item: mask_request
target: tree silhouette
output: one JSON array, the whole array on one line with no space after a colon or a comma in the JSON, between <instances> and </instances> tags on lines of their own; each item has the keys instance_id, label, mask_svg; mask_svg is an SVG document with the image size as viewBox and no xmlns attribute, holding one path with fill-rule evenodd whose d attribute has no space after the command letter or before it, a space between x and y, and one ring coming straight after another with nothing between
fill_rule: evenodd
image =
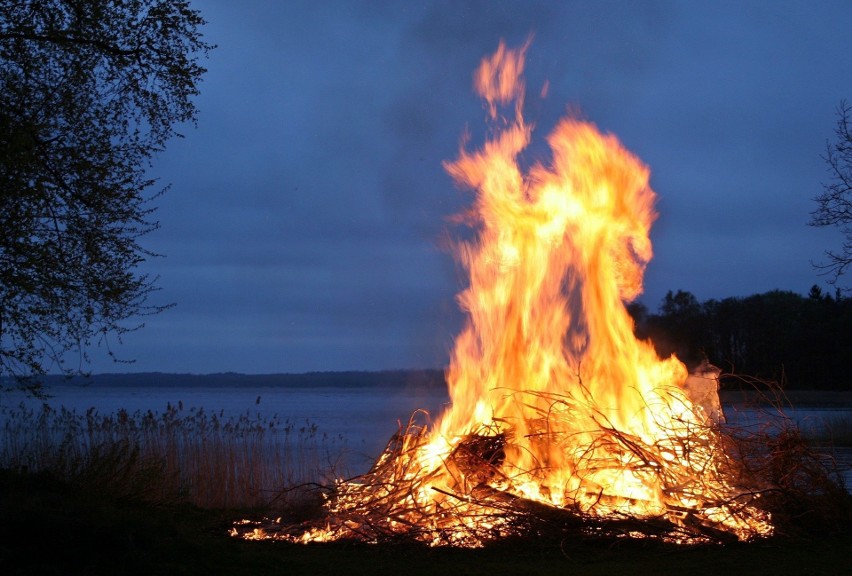
<instances>
[{"instance_id":1,"label":"tree silhouette","mask_svg":"<svg viewBox=\"0 0 852 576\"><path fill-rule=\"evenodd\" d=\"M844 297L839 293L833 297L814 285L805 297L789 291L775 290L742 298L736 297L700 302L690 293L680 290L667 293L656 314L649 314L643 306L629 308L635 320L637 337L650 339L661 356L676 355L691 368L706 359L726 372L779 382L790 388L850 389L852 382L849 375L848 360L852 347L852 298Z\"/></svg>"},{"instance_id":2,"label":"tree silhouette","mask_svg":"<svg viewBox=\"0 0 852 576\"><path fill-rule=\"evenodd\" d=\"M648 335L654 343L659 354L664 357L674 354L689 365L696 365L704 359L705 324L701 306L695 296L688 291L678 290L676 292L668 291L660 305L658 314L649 316L645 321L646 330Z\"/></svg>"},{"instance_id":3,"label":"tree silhouette","mask_svg":"<svg viewBox=\"0 0 852 576\"><path fill-rule=\"evenodd\" d=\"M814 226L837 226L843 231L844 239L840 250L827 250L825 253L829 261L815 265L830 277L830 282L835 284L846 271L852 260L852 132L851 123L852 107L844 99L837 107L837 123L834 142L827 142L824 159L828 165L831 178L829 182L823 185L823 192L814 198L818 206L811 214L810 224Z\"/></svg>"},{"instance_id":4,"label":"tree silhouette","mask_svg":"<svg viewBox=\"0 0 852 576\"><path fill-rule=\"evenodd\" d=\"M79 371L87 358L85 350L94 341L135 328L128 320L163 309L147 302L157 280L140 271L140 265L152 254L139 244L140 238L157 227L150 201L165 190L145 174L153 157L176 134L177 125L197 119L193 100L204 69L198 62L213 47L203 41L200 28L206 22L187 2L167 0L106 1L66 0L0 0L0 378L14 377L20 385L33 382L27 379L50 370ZM80 363L76 369L68 369L62 360L70 351L79 352Z\"/></svg>"}]
</instances>

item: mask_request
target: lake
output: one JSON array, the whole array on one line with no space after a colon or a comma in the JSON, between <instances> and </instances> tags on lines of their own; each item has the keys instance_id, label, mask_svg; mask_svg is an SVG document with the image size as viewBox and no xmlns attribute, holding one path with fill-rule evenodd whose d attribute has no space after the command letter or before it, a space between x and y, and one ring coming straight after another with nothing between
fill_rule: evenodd
<instances>
[{"instance_id":1,"label":"lake","mask_svg":"<svg viewBox=\"0 0 852 576\"><path fill-rule=\"evenodd\" d=\"M415 410L421 409L434 416L438 416L449 401L444 389L432 387L410 387L402 389L381 386L349 388L333 387L165 387L53 386L49 389L51 406L62 407L82 413L93 407L101 414L115 413L119 410L164 412L168 406L181 405L187 410L193 407L228 417L237 417L244 414L266 420L274 418L291 422L298 428L303 425L316 425L318 433L338 439L336 445L346 447L348 471L354 474L365 472L401 425L405 425ZM813 430L827 419L852 418L852 408L809 406L801 409L785 409L785 416L792 419L804 430ZM774 417L771 411L726 405L724 410L730 424L737 425L759 425ZM835 455L844 471L847 487L852 487L852 448L836 449ZM39 406L39 402L17 393L0 393L0 406L15 407L22 401L31 406Z\"/></svg>"},{"instance_id":2,"label":"lake","mask_svg":"<svg viewBox=\"0 0 852 576\"><path fill-rule=\"evenodd\" d=\"M414 389L396 389L384 387L351 388L219 387L141 387L55 386L48 389L51 397L47 402L54 408L62 407L82 414L93 407L101 414L112 414L124 409L131 413L151 411L162 413L169 406L182 406L187 412L191 408L202 408L207 412L235 418L245 414L261 420L276 419L294 424L297 430L304 425L316 425L318 433L336 439L335 446L346 446L348 470L353 473L365 472L401 425L406 425L415 410L421 409L432 415L438 415L448 401L446 392L432 388ZM0 394L0 406L13 407L22 402L36 408L42 402L27 398L19 393Z\"/></svg>"}]
</instances>

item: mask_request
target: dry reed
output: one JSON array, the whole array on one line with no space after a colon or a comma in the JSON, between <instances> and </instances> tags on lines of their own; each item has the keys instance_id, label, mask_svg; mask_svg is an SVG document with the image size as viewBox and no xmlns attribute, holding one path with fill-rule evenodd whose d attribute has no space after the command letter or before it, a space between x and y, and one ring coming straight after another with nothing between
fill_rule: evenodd
<instances>
[{"instance_id":1,"label":"dry reed","mask_svg":"<svg viewBox=\"0 0 852 576\"><path fill-rule=\"evenodd\" d=\"M199 408L184 409L181 403L167 406L165 412L121 410L114 414L101 414L92 409L82 413L61 408L0 407L0 468L37 472L47 471L94 488L108 490L119 495L155 502L186 501L205 508L249 508L266 507L288 487L309 482L329 482L346 449L345 438L325 435L311 422L280 421L277 417L266 418L246 412L236 417L207 412Z\"/></svg>"}]
</instances>

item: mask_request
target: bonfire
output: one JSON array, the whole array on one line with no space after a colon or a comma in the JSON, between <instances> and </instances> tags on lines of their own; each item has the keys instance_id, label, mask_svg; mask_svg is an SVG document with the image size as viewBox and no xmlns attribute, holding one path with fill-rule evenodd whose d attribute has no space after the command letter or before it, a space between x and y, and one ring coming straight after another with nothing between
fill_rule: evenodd
<instances>
[{"instance_id":1,"label":"bonfire","mask_svg":"<svg viewBox=\"0 0 852 576\"><path fill-rule=\"evenodd\" d=\"M612 135L601 133L593 124L570 117L561 120L548 137L551 159L525 167L520 160L534 129L523 119L525 46L511 50L501 43L496 52L483 60L473 79L490 121L489 138L479 150L463 150L444 167L456 182L476 193L472 207L457 219L474 230L473 240L458 243L457 256L470 281L457 299L468 320L457 338L446 375L451 404L433 419L419 412L392 439L367 474L337 483L322 520L307 524L245 521L233 533L246 538L277 538L301 543L348 539L371 542L405 539L440 545L475 547L499 539L554 530L617 537L654 537L677 542L752 540L773 534L771 516L760 503L762 489L743 473L740 459L730 457L717 393L719 372L708 366L692 375L677 357L659 358L650 342L636 339L626 305L641 294L644 269L653 255L649 232L656 215L648 168Z\"/></svg>"}]
</instances>

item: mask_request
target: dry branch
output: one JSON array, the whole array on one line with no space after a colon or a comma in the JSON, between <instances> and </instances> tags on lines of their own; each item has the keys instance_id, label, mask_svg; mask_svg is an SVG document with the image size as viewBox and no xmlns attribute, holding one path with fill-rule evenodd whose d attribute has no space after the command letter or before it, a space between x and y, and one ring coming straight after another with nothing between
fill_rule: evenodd
<instances>
[{"instance_id":1,"label":"dry branch","mask_svg":"<svg viewBox=\"0 0 852 576\"><path fill-rule=\"evenodd\" d=\"M852 513L849 498L822 458L791 430L760 430L673 420L667 433L651 442L617 428L598 411L590 430L574 432L565 423L579 402L591 400L538 394L536 399L549 401L549 409L537 408L522 438L516 437L514 428L502 419L452 441L452 448L436 466L422 466L422 449L431 441L427 428L412 422L394 436L368 473L350 480L337 482L326 504L327 514L323 521L297 525L267 520L235 526L235 535L250 537L254 535L296 541L352 539L367 542L417 541L434 545L480 546L505 537L541 537L562 540L645 538L684 543L723 543L761 538L771 534L792 535L811 525L848 530ZM572 492L562 488L562 506L522 494L515 479L547 479L548 462L538 461L527 471L509 465L507 454L534 447L538 441L572 455L572 478L578 482ZM595 481L599 474L614 471L660 489L664 508L635 507L656 512L632 513L632 504L641 504L641 496L626 497ZM538 482L542 493L561 489Z\"/></svg>"}]
</instances>

